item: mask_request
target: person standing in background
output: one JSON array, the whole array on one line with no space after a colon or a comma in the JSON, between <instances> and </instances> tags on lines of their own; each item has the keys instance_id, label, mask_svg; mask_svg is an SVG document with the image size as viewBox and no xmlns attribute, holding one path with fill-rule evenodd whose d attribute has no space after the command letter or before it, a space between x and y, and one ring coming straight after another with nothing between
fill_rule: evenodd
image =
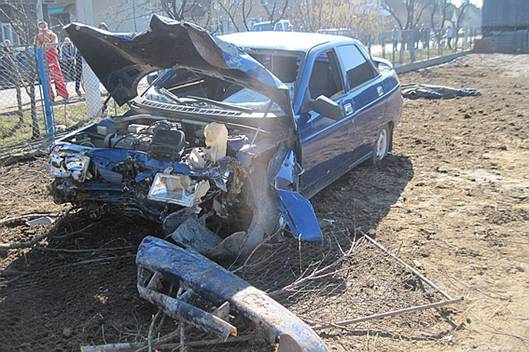
<instances>
[{"instance_id":1,"label":"person standing in background","mask_svg":"<svg viewBox=\"0 0 529 352\"><path fill-rule=\"evenodd\" d=\"M391 37L393 49L394 51L397 50L397 47L399 39L399 34L398 27L396 26L394 26L391 33Z\"/></svg>"},{"instance_id":2,"label":"person standing in background","mask_svg":"<svg viewBox=\"0 0 529 352\"><path fill-rule=\"evenodd\" d=\"M38 48L44 48L48 74L48 87L47 87L50 99L55 101L55 94L50 83L54 83L58 94L66 100L70 97L65 84L64 79L58 58L58 36L50 30L47 23L41 20L38 24L38 32L35 39L35 46Z\"/></svg>"},{"instance_id":3,"label":"person standing in background","mask_svg":"<svg viewBox=\"0 0 529 352\"><path fill-rule=\"evenodd\" d=\"M452 26L449 25L446 30L447 46L448 44L449 49L452 49L452 40L454 36L454 31L452 27Z\"/></svg>"},{"instance_id":4,"label":"person standing in background","mask_svg":"<svg viewBox=\"0 0 529 352\"><path fill-rule=\"evenodd\" d=\"M71 81L74 79L75 75L74 75L76 51L77 51L71 40L67 37L61 45L60 47L59 60L60 65L66 81Z\"/></svg>"}]
</instances>

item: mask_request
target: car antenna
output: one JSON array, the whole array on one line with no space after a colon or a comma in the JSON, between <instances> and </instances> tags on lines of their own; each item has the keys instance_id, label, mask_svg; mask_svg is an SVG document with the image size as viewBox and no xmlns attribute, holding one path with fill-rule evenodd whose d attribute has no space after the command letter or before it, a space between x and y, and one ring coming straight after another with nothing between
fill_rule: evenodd
<instances>
[{"instance_id":1,"label":"car antenna","mask_svg":"<svg viewBox=\"0 0 529 352\"><path fill-rule=\"evenodd\" d=\"M258 126L254 136L253 137L251 143L251 145L254 145L256 139L261 129L262 120L264 120L267 116L270 111L273 104L273 101L270 99L265 111L263 117Z\"/></svg>"}]
</instances>

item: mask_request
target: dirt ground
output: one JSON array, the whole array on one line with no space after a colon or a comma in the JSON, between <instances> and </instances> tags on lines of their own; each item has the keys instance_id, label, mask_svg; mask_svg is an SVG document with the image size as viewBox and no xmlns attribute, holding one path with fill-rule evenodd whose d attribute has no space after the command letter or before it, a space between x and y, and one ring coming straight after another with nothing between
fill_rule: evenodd
<instances>
[{"instance_id":1,"label":"dirt ground","mask_svg":"<svg viewBox=\"0 0 529 352\"><path fill-rule=\"evenodd\" d=\"M261 267L260 271L241 271L241 275L257 286L274 290L289 284L315 260L331 252L338 242L345 248L356 233L367 232L418 269L455 297L464 296L464 302L446 308L350 326L348 330L324 330L321 335L332 351L415 351L525 351L529 350L529 114L529 56L491 55L471 55L442 66L402 75L401 81L479 88L482 96L439 101L406 100L401 125L395 130L393 154L376 167L361 165L312 199L327 239L321 247L315 247L290 240L270 245L272 266ZM60 219L58 225L32 229L17 221L0 225L0 243L25 240L52 228L57 235L40 247L20 251L0 252L0 351L79 351L79 345L143 340L155 309L138 298L135 287L134 249L144 235L160 233L156 225L134 218L105 218L95 221L75 213ZM277 300L310 323L331 322L428 302L439 298L388 257L365 242L359 242L348 260L341 263L334 274L299 290L278 295ZM0 168L0 219L28 213L64 211L69 207L54 205L45 188L50 181L45 169L46 159L32 159ZM231 345L227 350L266 350L270 348L252 345ZM168 322L166 329L174 328L174 323Z\"/></svg>"}]
</instances>

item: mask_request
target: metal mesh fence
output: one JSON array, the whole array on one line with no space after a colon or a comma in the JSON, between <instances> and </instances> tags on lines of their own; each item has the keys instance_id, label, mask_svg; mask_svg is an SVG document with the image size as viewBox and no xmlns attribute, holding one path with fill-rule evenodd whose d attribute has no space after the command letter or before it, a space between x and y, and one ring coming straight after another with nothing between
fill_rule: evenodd
<instances>
[{"instance_id":1,"label":"metal mesh fence","mask_svg":"<svg viewBox=\"0 0 529 352\"><path fill-rule=\"evenodd\" d=\"M21 142L39 138L46 134L41 104L42 100L38 82L38 73L35 54L31 48L24 47L16 48L8 48L4 47L1 54L0 63L0 114L1 118L0 127L0 147L4 147Z\"/></svg>"},{"instance_id":2,"label":"metal mesh fence","mask_svg":"<svg viewBox=\"0 0 529 352\"><path fill-rule=\"evenodd\" d=\"M102 102L107 98L108 94L95 75L85 63L72 43L68 41L41 49L30 46L15 47L3 46L0 52L0 161L10 158L46 149L52 139L67 131L80 127L96 119L101 112ZM109 114L118 114L119 108L111 101ZM91 93L91 101L87 104L87 92Z\"/></svg>"},{"instance_id":3,"label":"metal mesh fence","mask_svg":"<svg viewBox=\"0 0 529 352\"><path fill-rule=\"evenodd\" d=\"M395 66L411 63L418 61L451 54L458 51L470 50L473 46L474 39L478 38L478 30L462 30L457 34L447 35L445 32L428 28L421 28L413 30L395 30L388 32L383 32L378 35L369 35L367 38L367 44L370 55L382 57L390 61Z\"/></svg>"}]
</instances>

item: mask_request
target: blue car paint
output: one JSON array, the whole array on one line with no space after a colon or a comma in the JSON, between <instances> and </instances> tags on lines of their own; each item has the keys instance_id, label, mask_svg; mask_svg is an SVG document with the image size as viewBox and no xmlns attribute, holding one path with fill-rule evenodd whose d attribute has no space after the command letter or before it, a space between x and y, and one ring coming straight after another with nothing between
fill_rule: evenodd
<instances>
[{"instance_id":1,"label":"blue car paint","mask_svg":"<svg viewBox=\"0 0 529 352\"><path fill-rule=\"evenodd\" d=\"M122 105L137 96L137 87L140 79L152 72L177 66L189 68L198 73L211 74L224 79L247 86L260 92L272 99L290 116L291 112L288 88L262 65L238 47L217 37L210 35L205 29L188 22L180 22L153 14L148 29L140 33L112 33L79 23L71 23L64 28L70 38L99 79L118 104Z\"/></svg>"},{"instance_id":2,"label":"blue car paint","mask_svg":"<svg viewBox=\"0 0 529 352\"><path fill-rule=\"evenodd\" d=\"M402 100L400 94L400 85L394 70L382 70L371 80L334 99L340 106L351 104L353 108L353 112L336 121L312 111L302 112L303 106L307 99L306 95L313 67L318 55L342 45L355 45L375 68L370 57L365 56L365 51L361 43L350 38L338 37L336 41L328 42L318 45L306 51L304 61L300 67L299 83L294 101L294 111L300 137L301 151L301 159L304 171L301 177L300 191L307 197L311 197L354 167L372 156L374 143L378 132L382 127L388 124L396 125L400 118ZM379 96L378 87L382 88L382 95ZM345 87L344 75L342 74L342 81Z\"/></svg>"},{"instance_id":3,"label":"blue car paint","mask_svg":"<svg viewBox=\"0 0 529 352\"><path fill-rule=\"evenodd\" d=\"M283 217L287 223L292 234L296 238L306 241L321 241L323 237L321 229L312 205L308 199L304 197L298 192L280 189L276 189L278 196L280 205L279 209Z\"/></svg>"},{"instance_id":4,"label":"blue car paint","mask_svg":"<svg viewBox=\"0 0 529 352\"><path fill-rule=\"evenodd\" d=\"M134 182L139 184L149 178L152 180L157 173L161 173L170 168L178 174L196 177L208 178L214 181L222 182L220 172L213 168L202 171L192 170L189 165L183 162L152 159L149 158L147 153L140 151L121 149L97 148L89 147L60 141L55 143L51 149L62 152L83 154L89 157L103 180L96 180L75 185L75 189L91 195L84 198L99 202L118 203L126 201L134 204L145 212L147 208L142 206L141 203L149 200L139 200L127 194L128 186L123 184L121 174L113 171L118 165L129 159L133 159L141 170L135 177ZM155 220L163 220L158 218L160 214L147 211Z\"/></svg>"},{"instance_id":5,"label":"blue car paint","mask_svg":"<svg viewBox=\"0 0 529 352\"><path fill-rule=\"evenodd\" d=\"M296 190L299 163L298 165L293 150L288 150L274 179L274 187L278 196L279 210L286 222L293 236L304 241L322 241L322 232L313 208L310 202L298 192Z\"/></svg>"}]
</instances>

